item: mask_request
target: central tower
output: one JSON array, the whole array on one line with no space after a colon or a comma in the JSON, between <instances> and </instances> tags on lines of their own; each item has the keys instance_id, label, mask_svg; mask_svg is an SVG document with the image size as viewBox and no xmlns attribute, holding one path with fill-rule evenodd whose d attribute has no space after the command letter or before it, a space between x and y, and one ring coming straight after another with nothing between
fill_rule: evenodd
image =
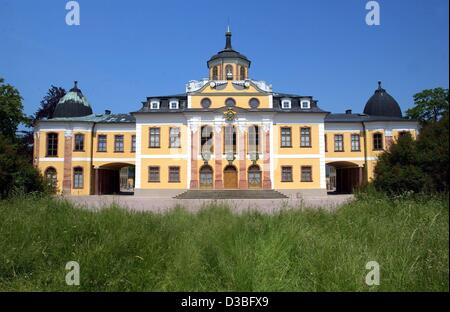
<instances>
[{"instance_id":1,"label":"central tower","mask_svg":"<svg viewBox=\"0 0 450 312\"><path fill-rule=\"evenodd\" d=\"M209 71L209 80L244 80L248 79L248 71L251 63L249 59L245 56L237 51L233 50L231 40L232 35L229 26L225 34L226 38L226 43L224 49L213 56L210 59L207 63Z\"/></svg>"}]
</instances>

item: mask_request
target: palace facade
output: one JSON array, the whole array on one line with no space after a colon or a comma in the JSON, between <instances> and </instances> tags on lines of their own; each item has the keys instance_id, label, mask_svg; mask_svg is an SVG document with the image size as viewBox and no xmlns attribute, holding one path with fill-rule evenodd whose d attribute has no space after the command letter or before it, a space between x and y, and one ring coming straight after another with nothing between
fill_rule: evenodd
<instances>
[{"instance_id":1,"label":"palace facade","mask_svg":"<svg viewBox=\"0 0 450 312\"><path fill-rule=\"evenodd\" d=\"M187 82L185 93L160 96L148 96L137 111L126 114L114 114L107 110L102 114L94 114L91 106L75 82L74 86L58 103L53 118L40 120L35 127L34 163L62 193L76 195L125 193L133 191L135 195L156 196L172 196L190 189L274 189L288 195L309 194L324 194L328 191L351 192L357 186L372 178L378 155L400 136L409 133L414 137L418 134L418 122L403 118L398 103L380 85L366 103L363 113L330 113L320 108L313 96L280 93L273 90L269 83L250 79L250 59L232 48L231 32L227 30L225 48L207 61L209 78Z\"/></svg>"}]
</instances>

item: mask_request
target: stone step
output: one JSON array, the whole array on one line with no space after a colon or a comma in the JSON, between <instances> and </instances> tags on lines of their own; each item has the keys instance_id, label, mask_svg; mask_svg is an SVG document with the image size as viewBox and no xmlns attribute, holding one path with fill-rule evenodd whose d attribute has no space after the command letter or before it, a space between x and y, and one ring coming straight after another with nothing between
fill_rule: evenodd
<instances>
[{"instance_id":1,"label":"stone step","mask_svg":"<svg viewBox=\"0 0 450 312\"><path fill-rule=\"evenodd\" d=\"M176 196L173 198L180 199L284 199L288 197L277 191L273 190L189 190Z\"/></svg>"}]
</instances>

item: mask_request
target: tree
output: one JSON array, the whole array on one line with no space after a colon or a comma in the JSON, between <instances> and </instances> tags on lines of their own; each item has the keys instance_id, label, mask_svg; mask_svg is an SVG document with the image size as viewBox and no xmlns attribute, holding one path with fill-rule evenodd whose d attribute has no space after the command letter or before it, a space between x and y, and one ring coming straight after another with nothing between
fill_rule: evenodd
<instances>
[{"instance_id":1,"label":"tree","mask_svg":"<svg viewBox=\"0 0 450 312\"><path fill-rule=\"evenodd\" d=\"M433 122L437 122L441 118L447 113L448 114L449 110L448 93L448 89L439 88L429 89L423 90L423 91L414 95L414 100L415 106L412 108L407 110L406 115L410 118L418 120L422 123Z\"/></svg>"},{"instance_id":2,"label":"tree","mask_svg":"<svg viewBox=\"0 0 450 312\"><path fill-rule=\"evenodd\" d=\"M378 162L375 169L375 177L373 183L376 189L392 194L398 194L407 191L411 191L417 193L424 192L428 193L441 192L445 192L449 190L448 180L449 162L449 120L448 113L444 113L442 117L436 122L432 121L426 123L422 128L417 140L413 140L410 136L401 137L398 141L392 144L389 150L380 155Z\"/></svg>"},{"instance_id":3,"label":"tree","mask_svg":"<svg viewBox=\"0 0 450 312\"><path fill-rule=\"evenodd\" d=\"M60 100L66 93L65 88L57 87L51 84L51 87L40 103L41 106L35 114L33 118L34 121L44 118L52 118L56 106Z\"/></svg>"},{"instance_id":4,"label":"tree","mask_svg":"<svg viewBox=\"0 0 450 312\"><path fill-rule=\"evenodd\" d=\"M29 121L23 113L22 110L23 110L22 99L20 95L18 90L12 86L4 83L4 79L0 77L0 133L9 138L15 138L16 132L18 128L19 124L24 123L28 125Z\"/></svg>"},{"instance_id":5,"label":"tree","mask_svg":"<svg viewBox=\"0 0 450 312\"><path fill-rule=\"evenodd\" d=\"M38 192L43 192L49 189L38 169L33 166L26 152L28 148L24 143L23 139L17 136L17 130L20 123L29 125L29 120L23 113L22 99L18 90L9 84L4 84L4 80L0 77L0 187L0 199L10 195L15 191L20 191L26 193L37 191Z\"/></svg>"}]
</instances>

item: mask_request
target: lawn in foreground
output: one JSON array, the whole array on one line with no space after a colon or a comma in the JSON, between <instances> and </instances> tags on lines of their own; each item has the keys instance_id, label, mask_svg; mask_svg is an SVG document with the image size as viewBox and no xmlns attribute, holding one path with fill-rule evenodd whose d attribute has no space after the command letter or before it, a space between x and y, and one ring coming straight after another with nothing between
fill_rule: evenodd
<instances>
[{"instance_id":1,"label":"lawn in foreground","mask_svg":"<svg viewBox=\"0 0 450 312\"><path fill-rule=\"evenodd\" d=\"M250 212L236 215L226 207L211 206L194 215L180 208L166 214L129 212L117 207L96 212L74 208L68 203L46 198L28 196L0 202L0 291L44 290L77 291L305 291L448 291L448 248L449 238L448 211L448 196L389 199L379 194L366 194L335 212L290 210L273 215ZM381 265L381 285L369 287L365 284L366 262L376 260ZM66 263L72 260L79 262L81 271L81 286L69 286L65 285Z\"/></svg>"}]
</instances>

